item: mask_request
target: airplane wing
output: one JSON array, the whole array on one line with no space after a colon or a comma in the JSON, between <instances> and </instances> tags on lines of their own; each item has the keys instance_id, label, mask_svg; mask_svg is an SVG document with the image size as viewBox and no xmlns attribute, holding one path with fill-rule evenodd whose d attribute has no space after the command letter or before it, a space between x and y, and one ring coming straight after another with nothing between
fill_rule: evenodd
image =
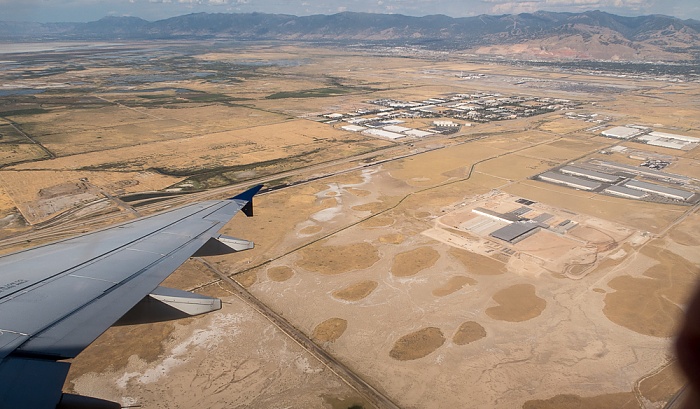
<instances>
[{"instance_id":1,"label":"airplane wing","mask_svg":"<svg viewBox=\"0 0 700 409\"><path fill-rule=\"evenodd\" d=\"M252 242L219 235L218 231L240 210L250 217L253 212L252 199L262 186L257 186L230 199L195 203L162 213L120 224L106 229L0 257L0 407L41 409L73 406L67 402L78 397L62 394L62 389L70 364L62 361L75 357L101 334L137 305L143 310L161 306L186 316L221 309L221 300L182 291L159 287L160 283L190 257L223 254L252 248Z\"/></svg>"}]
</instances>

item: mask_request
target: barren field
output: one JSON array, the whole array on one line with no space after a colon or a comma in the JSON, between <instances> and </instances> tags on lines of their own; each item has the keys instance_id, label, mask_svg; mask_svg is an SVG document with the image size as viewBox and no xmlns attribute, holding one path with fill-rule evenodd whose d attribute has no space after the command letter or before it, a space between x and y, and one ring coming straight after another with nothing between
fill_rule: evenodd
<instances>
[{"instance_id":1,"label":"barren field","mask_svg":"<svg viewBox=\"0 0 700 409\"><path fill-rule=\"evenodd\" d=\"M687 299L700 273L700 215L696 204L643 202L564 187L529 179L534 175L565 164L594 158L638 165L631 152L643 151L674 157L667 171L700 179L700 149L678 151L601 137L588 121L567 119L561 110L528 117L462 126L456 133L395 141L339 130L345 123L322 115L376 108L370 101L382 98L410 101L482 92L510 96L562 98L582 104L571 111L610 117L604 127L632 123L700 137L700 85L599 76L490 61L483 63L447 54L396 55L375 49L315 47L291 43L135 44L117 57L123 65L112 67L84 52L66 58L85 69L23 79L20 85L42 92L0 97L0 229L6 247L27 245L29 239L47 241L191 201L232 196L244 187L261 182L275 188L256 196L254 218L237 216L220 233L255 241L255 249L206 259L295 328L401 408L560 408L641 409L662 408L684 384L671 348ZM268 319L267 315L236 296L233 288L195 258L176 271L164 284L223 298L222 311L181 321L112 327L74 361L65 389L145 408L244 408L301 407L340 409L373 407L364 396ZM521 217L551 216L531 235L508 243L490 234L513 221L472 212L479 207L501 214L530 208ZM19 66L0 73L8 88L20 84L8 76L47 68L42 54L24 56ZM401 118L403 127L428 128L437 117ZM147 54L160 74L132 67ZM461 71L486 74L470 81L457 76ZM628 151L602 154L617 144Z\"/></svg>"}]
</instances>

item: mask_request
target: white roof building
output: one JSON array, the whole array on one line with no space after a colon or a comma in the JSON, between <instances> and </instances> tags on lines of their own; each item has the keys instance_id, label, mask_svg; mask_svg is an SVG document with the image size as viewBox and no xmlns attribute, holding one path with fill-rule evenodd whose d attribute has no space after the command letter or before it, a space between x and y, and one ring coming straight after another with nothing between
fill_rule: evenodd
<instances>
[{"instance_id":1,"label":"white roof building","mask_svg":"<svg viewBox=\"0 0 700 409\"><path fill-rule=\"evenodd\" d=\"M687 200L694 196L693 192L663 186L636 180L631 180L625 184L626 187L637 190L657 194L661 196L679 200Z\"/></svg>"},{"instance_id":2,"label":"white roof building","mask_svg":"<svg viewBox=\"0 0 700 409\"><path fill-rule=\"evenodd\" d=\"M386 126L382 128L387 131L399 133L403 133L409 130L411 130L411 128L408 128L400 126L394 125L389 125L391 126Z\"/></svg>"},{"instance_id":3,"label":"white roof building","mask_svg":"<svg viewBox=\"0 0 700 409\"><path fill-rule=\"evenodd\" d=\"M356 132L362 131L368 128L360 126L354 125L346 125L348 126L343 126L340 128L347 131Z\"/></svg>"},{"instance_id":4,"label":"white roof building","mask_svg":"<svg viewBox=\"0 0 700 409\"><path fill-rule=\"evenodd\" d=\"M690 150L697 146L700 142L700 138L657 132L652 132L650 133L639 137L638 140L643 141L650 145L682 150Z\"/></svg>"},{"instance_id":5,"label":"white roof building","mask_svg":"<svg viewBox=\"0 0 700 409\"><path fill-rule=\"evenodd\" d=\"M559 173L549 171L542 174L537 177L542 180L549 182L563 185L583 190L594 190L602 185L599 183L571 176L564 175Z\"/></svg>"},{"instance_id":6,"label":"white roof building","mask_svg":"<svg viewBox=\"0 0 700 409\"><path fill-rule=\"evenodd\" d=\"M619 178L619 176L607 174L573 166L565 166L559 169L560 172L571 175L584 177L588 179L611 183L616 182Z\"/></svg>"},{"instance_id":7,"label":"white roof building","mask_svg":"<svg viewBox=\"0 0 700 409\"><path fill-rule=\"evenodd\" d=\"M638 129L627 127L621 126L617 126L601 132L601 134L608 137L612 137L622 139L629 139L640 134L643 132Z\"/></svg>"},{"instance_id":8,"label":"white roof building","mask_svg":"<svg viewBox=\"0 0 700 409\"><path fill-rule=\"evenodd\" d=\"M382 137L394 140L399 139L405 137L405 135L398 133L391 132L379 129L368 129L362 132L362 133L366 135L368 135Z\"/></svg>"},{"instance_id":9,"label":"white roof building","mask_svg":"<svg viewBox=\"0 0 700 409\"><path fill-rule=\"evenodd\" d=\"M404 132L407 136L417 137L419 137L418 138L435 135L431 132L414 129L409 130Z\"/></svg>"},{"instance_id":10,"label":"white roof building","mask_svg":"<svg viewBox=\"0 0 700 409\"><path fill-rule=\"evenodd\" d=\"M643 192L622 186L612 185L605 189L604 192L614 195L624 197L626 198L639 199L643 198L647 196L647 194Z\"/></svg>"},{"instance_id":11,"label":"white roof building","mask_svg":"<svg viewBox=\"0 0 700 409\"><path fill-rule=\"evenodd\" d=\"M435 121L432 123L436 126L441 127L457 127L461 125L452 121Z\"/></svg>"}]
</instances>

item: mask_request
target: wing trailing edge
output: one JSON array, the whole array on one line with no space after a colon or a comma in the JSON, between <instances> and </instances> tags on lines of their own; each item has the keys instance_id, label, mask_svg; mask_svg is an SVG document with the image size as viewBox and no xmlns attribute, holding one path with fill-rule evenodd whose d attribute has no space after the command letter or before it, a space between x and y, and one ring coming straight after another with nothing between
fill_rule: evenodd
<instances>
[{"instance_id":1,"label":"wing trailing edge","mask_svg":"<svg viewBox=\"0 0 700 409\"><path fill-rule=\"evenodd\" d=\"M258 185L251 188L233 197L229 200L245 201L247 203L240 210L248 217L253 217L253 203L252 198L262 189L263 185Z\"/></svg>"},{"instance_id":2,"label":"wing trailing edge","mask_svg":"<svg viewBox=\"0 0 700 409\"><path fill-rule=\"evenodd\" d=\"M203 295L166 287L159 286L137 304L123 316L119 320L115 325L129 325L150 323L174 320L207 313L221 309L222 303L220 299Z\"/></svg>"},{"instance_id":3,"label":"wing trailing edge","mask_svg":"<svg viewBox=\"0 0 700 409\"><path fill-rule=\"evenodd\" d=\"M62 388L70 363L61 360L73 358L135 306L145 299L171 315L188 316L221 309L221 300L157 286L192 255L225 254L252 248L253 242L224 236L218 233L239 210L252 217L252 198L262 188L261 184L227 200L214 200L195 203L93 232L0 257L0 400L0 407L43 409L90 407L113 407L111 403L78 396L62 395Z\"/></svg>"},{"instance_id":4,"label":"wing trailing edge","mask_svg":"<svg viewBox=\"0 0 700 409\"><path fill-rule=\"evenodd\" d=\"M217 255L223 255L255 248L253 242L223 235L216 237L212 237L191 256L194 257L203 257Z\"/></svg>"}]
</instances>

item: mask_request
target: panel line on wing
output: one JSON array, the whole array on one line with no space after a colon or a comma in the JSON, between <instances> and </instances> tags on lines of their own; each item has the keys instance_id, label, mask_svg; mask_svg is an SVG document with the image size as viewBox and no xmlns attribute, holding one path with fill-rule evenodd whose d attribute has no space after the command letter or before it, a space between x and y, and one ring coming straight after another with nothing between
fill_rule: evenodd
<instances>
[{"instance_id":1,"label":"panel line on wing","mask_svg":"<svg viewBox=\"0 0 700 409\"><path fill-rule=\"evenodd\" d=\"M30 284L22 286L18 286L13 292L8 292L0 297L0 300L15 298L13 295L23 295L22 291L31 291L40 287L43 283L50 282L80 268L98 261L123 249L132 249L132 246L156 234L162 234L164 230L169 228L188 218L208 209L215 208L214 212L226 206L228 202L219 201L205 206L198 204L201 208L192 213L180 217L131 240L121 243L107 251L95 255L85 260L77 261L68 268L65 268ZM0 257L0 261L9 257L20 257L20 255L26 255L29 250L25 250L11 255ZM87 234L92 235L94 240L100 240L99 234L106 234L110 229L100 231ZM66 240L57 242L53 245L63 244L67 246L72 242L83 243L76 239L68 239ZM126 228L135 221L131 221L123 225L117 226L119 228ZM162 217L168 213L156 215L149 221L156 221L158 217ZM40 246L31 250L37 252L46 246ZM173 210L176 211L183 211L188 206ZM208 213L200 218L202 219L212 213ZM60 257L60 254L55 254L50 255Z\"/></svg>"}]
</instances>

